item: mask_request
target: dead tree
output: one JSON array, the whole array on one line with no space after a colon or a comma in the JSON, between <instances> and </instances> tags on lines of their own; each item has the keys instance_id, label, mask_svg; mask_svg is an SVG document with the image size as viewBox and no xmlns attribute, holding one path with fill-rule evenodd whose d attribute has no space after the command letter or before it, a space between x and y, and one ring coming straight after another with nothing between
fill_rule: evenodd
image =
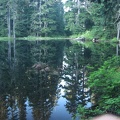
<instances>
[{"instance_id":1,"label":"dead tree","mask_svg":"<svg viewBox=\"0 0 120 120\"><path fill-rule=\"evenodd\" d=\"M120 20L117 24L117 39L119 42L120 38Z\"/></svg>"},{"instance_id":2,"label":"dead tree","mask_svg":"<svg viewBox=\"0 0 120 120\"><path fill-rule=\"evenodd\" d=\"M115 22L117 22L117 37L118 45L116 47L116 54L118 57L118 53L120 44L120 8L117 13L117 18Z\"/></svg>"}]
</instances>

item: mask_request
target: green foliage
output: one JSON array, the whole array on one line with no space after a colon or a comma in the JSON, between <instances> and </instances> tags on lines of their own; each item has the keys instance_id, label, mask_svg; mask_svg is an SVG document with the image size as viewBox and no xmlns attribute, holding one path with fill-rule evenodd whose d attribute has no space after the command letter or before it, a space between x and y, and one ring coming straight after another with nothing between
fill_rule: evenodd
<instances>
[{"instance_id":1,"label":"green foliage","mask_svg":"<svg viewBox=\"0 0 120 120\"><path fill-rule=\"evenodd\" d=\"M44 0L46 1L40 0L42 1L36 1L36 4L35 3L34 1L32 5L32 6L34 10L31 16L31 20L32 22L31 27L31 31L34 36L49 36L58 35L62 35L64 34L64 30L63 15L64 11L63 13L63 3L62 5L61 1L57 1L51 0L48 1ZM39 5L35 5L37 4Z\"/></svg>"},{"instance_id":2,"label":"green foliage","mask_svg":"<svg viewBox=\"0 0 120 120\"><path fill-rule=\"evenodd\" d=\"M19 37L24 37L29 35L30 33L30 26L31 22L30 18L32 13L33 8L29 6L29 1L25 0L20 0L22 1L19 1L15 4L17 4L16 13L17 11L16 20L16 29L15 27L16 31L16 36Z\"/></svg>"},{"instance_id":3,"label":"green foliage","mask_svg":"<svg viewBox=\"0 0 120 120\"><path fill-rule=\"evenodd\" d=\"M7 37L0 37L0 41L8 41L10 39Z\"/></svg>"},{"instance_id":4,"label":"green foliage","mask_svg":"<svg viewBox=\"0 0 120 120\"><path fill-rule=\"evenodd\" d=\"M94 38L100 38L100 40L106 40L107 38L107 36L104 29L102 28L104 27L95 26L91 29L93 30L90 30L86 31L81 35L90 40L92 40Z\"/></svg>"},{"instance_id":5,"label":"green foliage","mask_svg":"<svg viewBox=\"0 0 120 120\"><path fill-rule=\"evenodd\" d=\"M85 5L88 7L85 7L79 6L79 2L74 1L70 0L72 1L67 1L65 5L67 6L65 7L69 7L69 9L65 14L65 30L67 35L76 34L82 34L89 39L98 38L101 40L108 41L116 37L116 25L115 20L116 22L116 16L120 16L115 12L119 10L119 2L117 1L112 1L114 0L108 1L104 1L106 0L100 1L94 0L90 0L91 2ZM89 34L84 34L88 31L90 31ZM80 3L84 2L84 0Z\"/></svg>"},{"instance_id":6,"label":"green foliage","mask_svg":"<svg viewBox=\"0 0 120 120\"><path fill-rule=\"evenodd\" d=\"M18 37L26 37L30 35L37 36L47 36L60 35L64 35L64 28L63 13L64 15L63 6L61 0L57 1L52 0L46 1L48 0L33 0L35 1L27 0L13 0L7 1L9 0L4 0L4 2L1 0L0 1L0 28L1 26L0 32L0 36L4 37L7 36L8 32L8 18L10 19L10 23L9 21L10 27L11 35L13 35L13 26L15 26L15 35ZM9 16L8 13L8 7L9 9Z\"/></svg>"},{"instance_id":7,"label":"green foliage","mask_svg":"<svg viewBox=\"0 0 120 120\"><path fill-rule=\"evenodd\" d=\"M98 116L96 115L102 114L105 112L103 111L98 108L97 108L94 110L83 107L85 106L79 105L77 109L77 114L75 115L80 115L81 120L86 120L87 118L87 120L93 117L94 116Z\"/></svg>"},{"instance_id":8,"label":"green foliage","mask_svg":"<svg viewBox=\"0 0 120 120\"><path fill-rule=\"evenodd\" d=\"M78 112L83 118L86 117L94 116L105 113L111 113L120 115L120 103L119 105L120 99L120 80L120 73L119 75L120 69L120 58L118 57L113 57L106 61L105 61L103 65L96 71L91 72L91 73L88 80L88 86L90 87L91 91L91 98L92 102L94 102L93 106L90 108L89 109L84 107L85 106L78 106Z\"/></svg>"},{"instance_id":9,"label":"green foliage","mask_svg":"<svg viewBox=\"0 0 120 120\"><path fill-rule=\"evenodd\" d=\"M7 4L7 0L1 1L3 0L0 0L0 29L1 27L0 32L0 36L2 37L7 35L7 17L6 19L7 10L5 4Z\"/></svg>"},{"instance_id":10,"label":"green foliage","mask_svg":"<svg viewBox=\"0 0 120 120\"><path fill-rule=\"evenodd\" d=\"M103 12L104 14L104 4L102 4L92 3L91 7L90 8L91 16L95 26L103 26L104 24L104 19L103 14L104 16Z\"/></svg>"},{"instance_id":11,"label":"green foliage","mask_svg":"<svg viewBox=\"0 0 120 120\"><path fill-rule=\"evenodd\" d=\"M95 94L95 99L94 99L96 104L98 105L100 109L102 109L107 112L107 111L110 112L117 113L118 110L120 113L120 109L119 102L118 102L120 98L119 97L120 92L119 94L120 89L119 87L120 83L120 79L119 79L120 77L119 72L118 70L120 66L119 65L119 58L115 58L117 57L113 58L107 61L105 61L103 66L99 68L99 70L94 72L90 75L89 80L88 82L92 92L93 93Z\"/></svg>"},{"instance_id":12,"label":"green foliage","mask_svg":"<svg viewBox=\"0 0 120 120\"><path fill-rule=\"evenodd\" d=\"M103 1L97 0L89 0L89 2L85 2L84 0L67 0L63 7L63 3L59 0L54 1L54 0L20 0L3 0L5 1L0 0L0 37L4 37L8 35L8 8L10 8L10 25L11 29L10 30L11 35L13 35L13 26L15 26L15 33L17 37L38 36L51 36L49 37L60 35L64 35L68 36L72 35L77 34L77 35L82 34L86 37L90 39L97 37L101 40L108 40L112 39L116 37L117 29L116 30L117 22L120 20L116 18L119 17L119 2L117 1L109 0L111 1L101 0ZM64 11L64 6L67 7L66 8L64 13ZM86 34L88 30L90 34Z\"/></svg>"}]
</instances>

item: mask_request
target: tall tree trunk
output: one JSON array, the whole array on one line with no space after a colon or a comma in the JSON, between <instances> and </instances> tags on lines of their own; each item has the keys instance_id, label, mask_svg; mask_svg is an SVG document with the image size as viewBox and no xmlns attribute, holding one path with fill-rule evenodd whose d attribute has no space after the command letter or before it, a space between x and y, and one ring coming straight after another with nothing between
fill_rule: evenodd
<instances>
[{"instance_id":1,"label":"tall tree trunk","mask_svg":"<svg viewBox=\"0 0 120 120\"><path fill-rule=\"evenodd\" d=\"M44 29L47 29L48 25L47 26L47 21L45 19L44 24ZM47 6L46 8L47 4L47 0L45 0L45 5L44 9L47 9ZM45 38L47 36L47 32L45 32ZM47 13L45 13L45 17L47 18Z\"/></svg>"},{"instance_id":2,"label":"tall tree trunk","mask_svg":"<svg viewBox=\"0 0 120 120\"><path fill-rule=\"evenodd\" d=\"M16 60L16 41L15 28L15 14L13 17L13 32L14 44L14 64Z\"/></svg>"},{"instance_id":3,"label":"tall tree trunk","mask_svg":"<svg viewBox=\"0 0 120 120\"><path fill-rule=\"evenodd\" d=\"M39 0L39 22L40 32L39 36L41 36L41 0Z\"/></svg>"},{"instance_id":4,"label":"tall tree trunk","mask_svg":"<svg viewBox=\"0 0 120 120\"><path fill-rule=\"evenodd\" d=\"M78 0L77 4L78 6L78 16L80 13L80 4L81 4L80 0Z\"/></svg>"},{"instance_id":5,"label":"tall tree trunk","mask_svg":"<svg viewBox=\"0 0 120 120\"><path fill-rule=\"evenodd\" d=\"M118 54L119 49L119 45L117 43L116 48L116 54L118 57L119 52Z\"/></svg>"},{"instance_id":6,"label":"tall tree trunk","mask_svg":"<svg viewBox=\"0 0 120 120\"><path fill-rule=\"evenodd\" d=\"M119 55L119 51L120 41L120 20L117 24L117 39L119 43L118 44L117 46L116 44L116 55L118 56Z\"/></svg>"},{"instance_id":7,"label":"tall tree trunk","mask_svg":"<svg viewBox=\"0 0 120 120\"><path fill-rule=\"evenodd\" d=\"M10 10L10 6L8 6L8 16L7 14L8 20L8 56L9 64L11 67L11 28L10 17L11 11Z\"/></svg>"},{"instance_id":8,"label":"tall tree trunk","mask_svg":"<svg viewBox=\"0 0 120 120\"><path fill-rule=\"evenodd\" d=\"M77 4L77 10L78 8L76 18L76 24L79 25L79 21L80 9L80 4L81 4L80 0L78 0L76 4Z\"/></svg>"}]
</instances>

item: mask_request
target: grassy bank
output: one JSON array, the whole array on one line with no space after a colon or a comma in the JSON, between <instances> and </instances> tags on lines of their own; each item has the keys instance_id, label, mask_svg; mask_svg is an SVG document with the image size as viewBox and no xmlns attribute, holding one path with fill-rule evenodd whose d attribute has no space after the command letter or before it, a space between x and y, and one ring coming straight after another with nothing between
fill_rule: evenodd
<instances>
[{"instance_id":1,"label":"grassy bank","mask_svg":"<svg viewBox=\"0 0 120 120\"><path fill-rule=\"evenodd\" d=\"M0 37L0 41L8 41L10 39L7 37ZM12 39L12 38L11 37L11 39Z\"/></svg>"},{"instance_id":2,"label":"grassy bank","mask_svg":"<svg viewBox=\"0 0 120 120\"><path fill-rule=\"evenodd\" d=\"M68 39L64 36L52 37L37 37L33 36L29 36L27 37L20 37L16 39L19 40L27 40L31 41L38 40L59 40Z\"/></svg>"},{"instance_id":3,"label":"grassy bank","mask_svg":"<svg viewBox=\"0 0 120 120\"><path fill-rule=\"evenodd\" d=\"M16 40L26 40L30 41L43 40L60 40L69 39L69 38L65 36L51 37L37 37L33 36L29 36L27 37L17 37ZM10 39L7 37L0 37L0 41L8 41ZM12 41L13 39L11 36L10 40Z\"/></svg>"},{"instance_id":4,"label":"grassy bank","mask_svg":"<svg viewBox=\"0 0 120 120\"><path fill-rule=\"evenodd\" d=\"M103 41L116 42L117 40L117 38L116 37L118 36L114 36L113 38L109 38L109 34L105 33L105 31L101 30L101 32L95 29L93 29L89 31L85 31L84 33L80 34L75 34L70 36L70 38L79 38L83 37L87 39L88 41L92 41L93 38L98 38L100 41L105 42Z\"/></svg>"}]
</instances>

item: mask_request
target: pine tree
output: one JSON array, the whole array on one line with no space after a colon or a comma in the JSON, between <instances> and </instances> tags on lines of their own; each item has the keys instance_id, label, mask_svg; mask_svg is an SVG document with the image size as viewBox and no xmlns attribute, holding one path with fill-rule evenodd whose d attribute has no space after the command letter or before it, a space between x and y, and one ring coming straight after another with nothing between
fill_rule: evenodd
<instances>
[{"instance_id":1,"label":"pine tree","mask_svg":"<svg viewBox=\"0 0 120 120\"><path fill-rule=\"evenodd\" d=\"M63 34L64 25L63 20L63 6L61 2L61 0L57 1L52 0L46 1L48 0L38 0L40 1L36 0L38 1L33 1L32 8L33 6L34 11L31 17L32 24L31 25L31 33L32 31L33 35L38 36L52 36L56 34Z\"/></svg>"},{"instance_id":2,"label":"pine tree","mask_svg":"<svg viewBox=\"0 0 120 120\"><path fill-rule=\"evenodd\" d=\"M31 20L30 19L32 11L33 10L31 6L30 7L30 3L29 0L19 0L21 1L18 0L17 5L17 11L16 26L16 36L21 37L30 35L30 28Z\"/></svg>"},{"instance_id":3,"label":"pine tree","mask_svg":"<svg viewBox=\"0 0 120 120\"><path fill-rule=\"evenodd\" d=\"M8 31L7 28L7 15L6 17L7 11L7 6L6 8L7 4L7 0L1 1L3 0L0 0L0 29L1 27L0 32L0 36L7 36Z\"/></svg>"}]
</instances>

